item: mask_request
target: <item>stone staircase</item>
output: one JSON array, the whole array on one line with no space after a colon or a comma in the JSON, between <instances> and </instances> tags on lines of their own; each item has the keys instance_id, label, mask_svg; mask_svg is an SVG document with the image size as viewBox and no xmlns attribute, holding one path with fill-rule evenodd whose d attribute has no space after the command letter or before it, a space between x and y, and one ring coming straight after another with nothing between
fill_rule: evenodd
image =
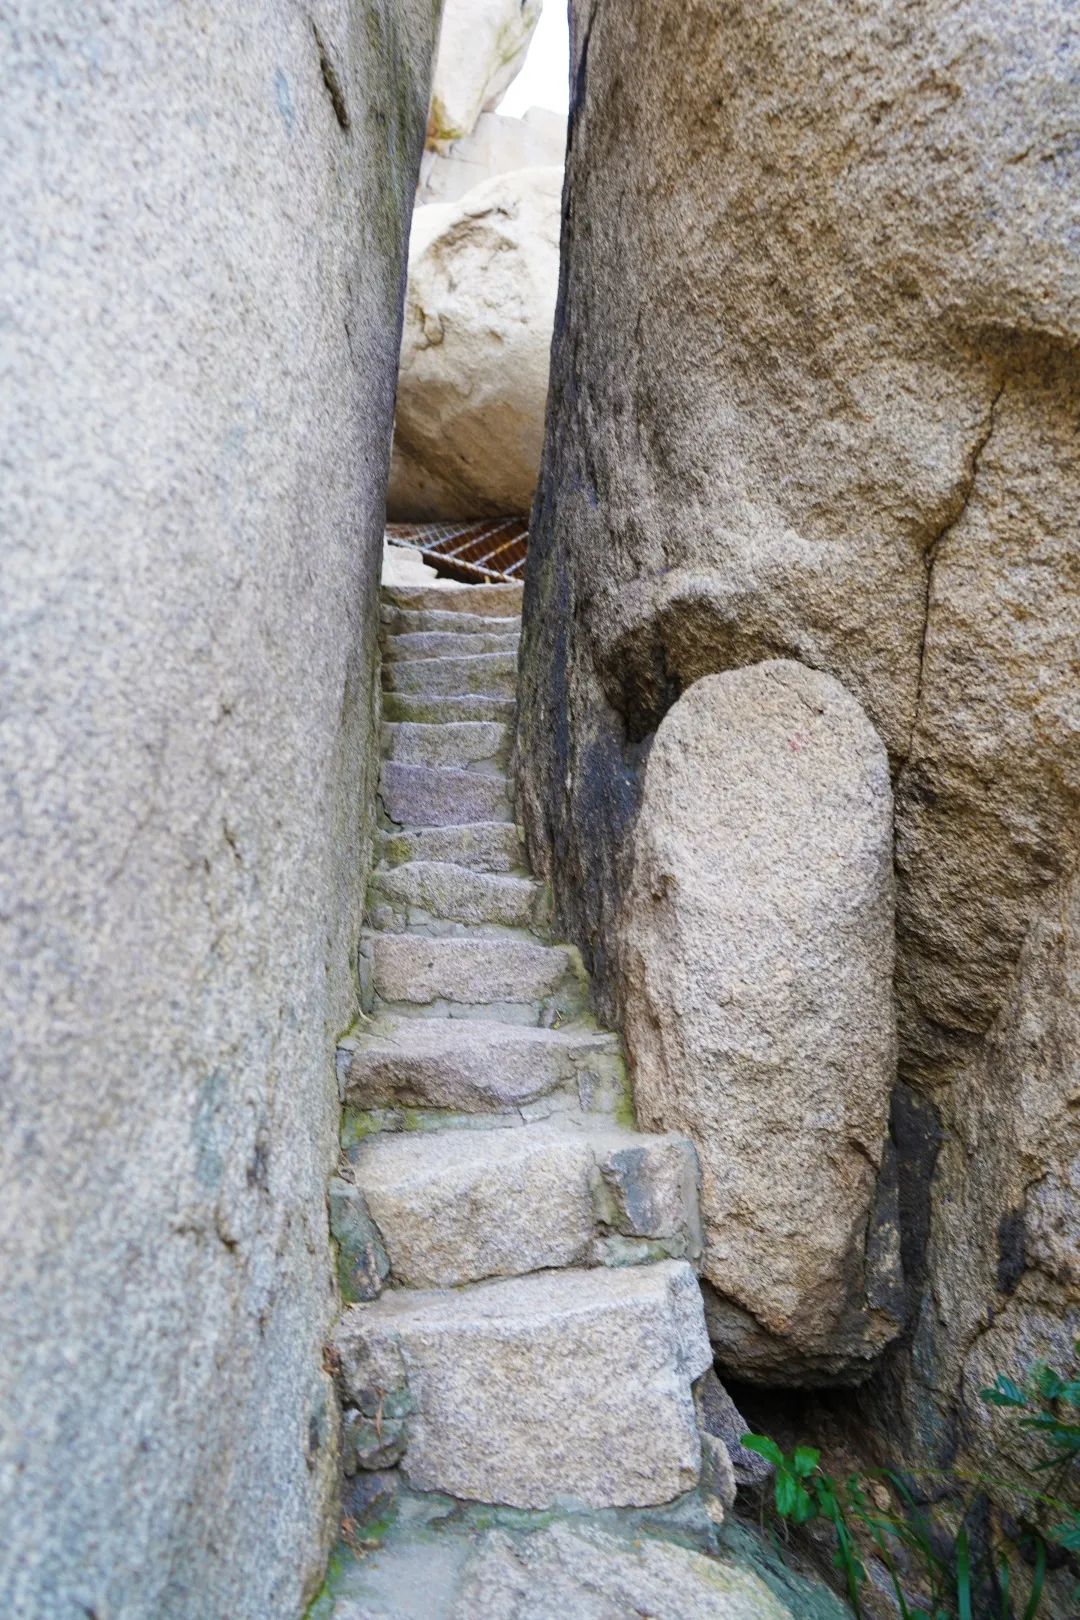
<instances>
[{"instance_id":1,"label":"stone staircase","mask_svg":"<svg viewBox=\"0 0 1080 1620\"><path fill-rule=\"evenodd\" d=\"M383 587L384 718L378 842L359 968L365 1019L339 1050L346 1166L332 1187L331 1208L346 1307L331 1352L343 1400L347 1519L368 1525L406 1498L412 1523L474 1511L561 1511L579 1536L591 1513L632 1515L693 1500L696 1529L720 1522L735 1497L731 1455L704 1417L727 1399L715 1380L694 1264L700 1249L696 1156L689 1140L635 1129L618 1038L598 1029L588 1013L586 977L575 949L549 939L547 894L529 872L514 820L509 778L521 588ZM413 1532L384 1535L375 1562L365 1558L360 1603L324 1610L337 1616L413 1614L402 1594L417 1585L417 1614L459 1613L445 1591L437 1600ZM782 1607L717 1605L692 1582L694 1615L783 1615Z\"/></svg>"}]
</instances>

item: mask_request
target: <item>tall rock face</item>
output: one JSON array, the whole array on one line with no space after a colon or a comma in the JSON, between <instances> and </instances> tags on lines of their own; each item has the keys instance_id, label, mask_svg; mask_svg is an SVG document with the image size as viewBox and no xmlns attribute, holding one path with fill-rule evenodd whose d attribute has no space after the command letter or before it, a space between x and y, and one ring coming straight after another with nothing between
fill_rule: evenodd
<instances>
[{"instance_id":1,"label":"tall rock face","mask_svg":"<svg viewBox=\"0 0 1080 1620\"><path fill-rule=\"evenodd\" d=\"M423 136L435 16L428 0L200 8L130 3L103 13L17 3L0 24L5 79L0 128L4 252L1 524L3 551L2 1075L0 1079L0 1610L11 1617L296 1617L322 1560L336 1469L335 1411L321 1352L334 1305L324 1189L337 1157L333 1038L350 1019L375 754L377 585L407 236Z\"/></svg>"},{"instance_id":2,"label":"tall rock face","mask_svg":"<svg viewBox=\"0 0 1080 1620\"><path fill-rule=\"evenodd\" d=\"M1074 631L1080 615L1080 452L1078 446L1080 275L1072 248L1080 169L1072 128L1080 39L1072 9L1056 0L923 0L910 6L698 0L680 9L597 0L575 7L575 87L544 465L533 518L523 654L521 788L534 864L552 879L561 916L601 982L604 1013L648 1018L625 942L635 862L649 855L650 753L702 679L781 659L831 676L862 709L888 753L895 795L897 1064L891 1153L897 1168L908 1327L886 1364L899 1440L942 1463L991 1441L975 1390L985 1371L1060 1353L1078 1324L1075 903L1080 742ZM706 826L719 717L703 724L683 770L697 825ZM881 1175L867 1257L891 1196ZM794 1206L801 1190L778 1173L773 1196Z\"/></svg>"}]
</instances>

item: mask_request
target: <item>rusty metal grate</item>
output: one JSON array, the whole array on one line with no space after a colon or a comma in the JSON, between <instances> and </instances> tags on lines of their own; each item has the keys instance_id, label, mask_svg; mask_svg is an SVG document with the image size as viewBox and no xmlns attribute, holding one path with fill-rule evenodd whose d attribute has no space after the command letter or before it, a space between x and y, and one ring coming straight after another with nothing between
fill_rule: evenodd
<instances>
[{"instance_id":1,"label":"rusty metal grate","mask_svg":"<svg viewBox=\"0 0 1080 1620\"><path fill-rule=\"evenodd\" d=\"M389 543L414 549L443 576L474 582L506 580L519 581L523 578L528 538L527 519L519 517L478 519L468 523L393 523L386 526L386 538Z\"/></svg>"}]
</instances>

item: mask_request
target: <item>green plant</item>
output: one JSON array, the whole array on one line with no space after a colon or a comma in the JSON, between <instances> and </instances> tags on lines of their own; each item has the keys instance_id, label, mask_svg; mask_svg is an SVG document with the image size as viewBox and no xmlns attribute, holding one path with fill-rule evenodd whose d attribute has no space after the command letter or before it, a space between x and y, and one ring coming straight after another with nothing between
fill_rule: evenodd
<instances>
[{"instance_id":1,"label":"green plant","mask_svg":"<svg viewBox=\"0 0 1080 1620\"><path fill-rule=\"evenodd\" d=\"M1080 1460L1080 1339L1073 1346L1075 1364L1071 1375L1060 1373L1045 1363L1035 1364L1023 1389L1005 1375L999 1374L992 1386L981 1391L981 1398L989 1404L1018 1415L1019 1426L1035 1433L1050 1447L1051 1455L1035 1467L1051 1471L1055 1487ZM1080 1553L1080 1511L1075 1511L1047 1532L1049 1540L1068 1552Z\"/></svg>"},{"instance_id":2,"label":"green plant","mask_svg":"<svg viewBox=\"0 0 1080 1620\"><path fill-rule=\"evenodd\" d=\"M1035 1491L1016 1483L954 1473L947 1484L968 1487L968 1501L953 1488L950 1503L960 1518L955 1534L933 1521L901 1474L886 1468L839 1482L821 1468L819 1450L804 1443L787 1454L767 1435L745 1434L741 1444L768 1460L774 1468L773 1499L779 1520L799 1527L820 1519L830 1525L835 1543L833 1557L857 1620L863 1620L862 1592L869 1577L859 1552L859 1531L871 1542L891 1582L900 1620L991 1620L986 1602L994 1603L994 1620L1013 1620L1009 1544L998 1551L988 1580L983 1581L981 1609L975 1614L976 1572L968 1520L991 1484L1018 1493L1040 1507L1063 1511L1066 1516L1043 1535L1034 1533L1031 1582L1018 1620L1037 1620L1045 1590L1048 1541L1070 1554L1080 1553L1080 1512L1070 1509L1056 1494L1066 1476L1080 1461L1080 1341L1073 1347L1077 1366L1067 1375L1044 1364L1035 1365L1023 1387L1003 1374L980 1395L986 1403L1016 1415L1020 1426L1038 1436L1051 1451L1035 1468L1050 1472L1051 1491Z\"/></svg>"}]
</instances>

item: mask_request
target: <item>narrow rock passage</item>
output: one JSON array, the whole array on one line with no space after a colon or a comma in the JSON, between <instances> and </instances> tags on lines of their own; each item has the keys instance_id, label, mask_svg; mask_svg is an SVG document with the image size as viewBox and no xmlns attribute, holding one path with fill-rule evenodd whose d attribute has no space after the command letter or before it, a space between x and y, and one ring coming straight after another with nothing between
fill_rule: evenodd
<instances>
[{"instance_id":1,"label":"narrow rock passage","mask_svg":"<svg viewBox=\"0 0 1080 1620\"><path fill-rule=\"evenodd\" d=\"M575 1605L575 1557L616 1601L652 1589L654 1552L636 1542L643 1510L681 1513L680 1532L705 1546L735 1496L729 1452L699 1426L694 1384L714 1374L694 1265L700 1253L697 1156L687 1138L635 1130L618 1037L598 1030L587 1009L587 982L576 950L549 939L547 895L527 869L508 786L521 588L512 586L383 587L384 714L379 837L361 954L362 1026L340 1049L347 1172L336 1182L331 1203L347 1299L332 1353L345 1408L346 1515L374 1545L337 1594L335 1617L527 1613L532 1580L563 1592L563 1613L594 1612ZM670 1614L779 1617L785 1613L751 1572L692 1554L653 1528L686 1591ZM567 1516L550 1547L552 1509ZM471 1504L487 1505L479 1533Z\"/></svg>"}]
</instances>

